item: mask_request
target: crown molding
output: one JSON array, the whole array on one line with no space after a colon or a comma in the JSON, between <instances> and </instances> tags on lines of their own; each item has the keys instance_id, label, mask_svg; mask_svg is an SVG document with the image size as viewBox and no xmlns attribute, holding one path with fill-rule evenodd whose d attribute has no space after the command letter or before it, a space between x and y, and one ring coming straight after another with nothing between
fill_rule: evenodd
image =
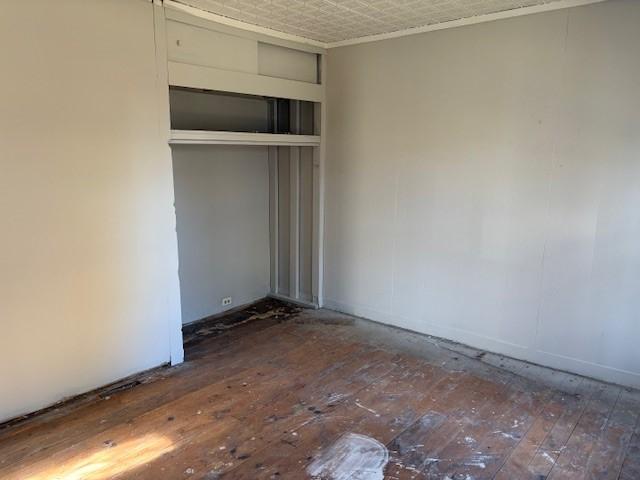
<instances>
[{"instance_id":1,"label":"crown molding","mask_svg":"<svg viewBox=\"0 0 640 480\"><path fill-rule=\"evenodd\" d=\"M471 25L527 15L574 7L603 2L608 0L559 0L554 2L502 11L494 13L481 15L445 22L386 33L378 34L335 42L327 43L325 46L327 49L372 42L401 37L434 31Z\"/></svg>"},{"instance_id":2,"label":"crown molding","mask_svg":"<svg viewBox=\"0 0 640 480\"><path fill-rule=\"evenodd\" d=\"M450 21L395 31L328 43L286 33L212 13L198 8L183 4L175 0L163 0L164 5L183 12L218 23L260 34L266 35L280 39L327 49L373 42L440 30L494 21L509 18L604 2L609 0L559 0L544 4L524 7Z\"/></svg>"}]
</instances>

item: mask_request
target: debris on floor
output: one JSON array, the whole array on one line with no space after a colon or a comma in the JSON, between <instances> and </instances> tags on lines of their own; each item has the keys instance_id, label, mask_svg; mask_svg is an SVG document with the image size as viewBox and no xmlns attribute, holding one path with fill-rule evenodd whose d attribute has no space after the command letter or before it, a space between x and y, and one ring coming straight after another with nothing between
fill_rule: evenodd
<instances>
[{"instance_id":1,"label":"debris on floor","mask_svg":"<svg viewBox=\"0 0 640 480\"><path fill-rule=\"evenodd\" d=\"M224 312L220 314L197 321L187 325L183 326L183 338L185 348L197 344L204 339L219 335L229 330L254 321L274 320L278 322L287 320L303 311L303 308L271 298L266 298L246 307L240 309Z\"/></svg>"}]
</instances>

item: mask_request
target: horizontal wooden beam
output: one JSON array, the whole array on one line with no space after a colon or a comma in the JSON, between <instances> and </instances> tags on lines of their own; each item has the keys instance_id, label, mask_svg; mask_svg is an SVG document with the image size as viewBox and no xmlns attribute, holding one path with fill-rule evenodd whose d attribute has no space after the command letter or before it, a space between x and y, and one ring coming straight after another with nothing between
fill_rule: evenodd
<instances>
[{"instance_id":1,"label":"horizontal wooden beam","mask_svg":"<svg viewBox=\"0 0 640 480\"><path fill-rule=\"evenodd\" d=\"M169 84L173 86L239 93L316 102L324 102L324 95L322 85L249 73L233 71L169 61L168 65L169 77Z\"/></svg>"},{"instance_id":2,"label":"horizontal wooden beam","mask_svg":"<svg viewBox=\"0 0 640 480\"><path fill-rule=\"evenodd\" d=\"M320 142L320 136L310 135L301 135L279 134L240 132L216 131L184 130L171 130L169 144L202 144L235 145L256 145L279 146L319 146Z\"/></svg>"}]
</instances>

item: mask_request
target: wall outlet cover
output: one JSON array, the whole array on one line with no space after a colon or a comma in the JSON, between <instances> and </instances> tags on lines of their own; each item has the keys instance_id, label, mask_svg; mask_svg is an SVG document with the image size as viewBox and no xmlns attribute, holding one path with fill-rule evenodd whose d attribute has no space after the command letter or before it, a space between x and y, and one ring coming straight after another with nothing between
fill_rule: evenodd
<instances>
[{"instance_id":1,"label":"wall outlet cover","mask_svg":"<svg viewBox=\"0 0 640 480\"><path fill-rule=\"evenodd\" d=\"M226 297L221 300L221 305L224 306L228 306L232 304L232 297Z\"/></svg>"}]
</instances>

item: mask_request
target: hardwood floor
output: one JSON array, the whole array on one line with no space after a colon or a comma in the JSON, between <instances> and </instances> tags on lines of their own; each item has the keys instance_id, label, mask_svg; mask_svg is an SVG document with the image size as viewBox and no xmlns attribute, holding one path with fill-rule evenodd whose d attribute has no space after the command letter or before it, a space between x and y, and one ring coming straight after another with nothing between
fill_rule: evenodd
<instances>
[{"instance_id":1,"label":"hardwood floor","mask_svg":"<svg viewBox=\"0 0 640 480\"><path fill-rule=\"evenodd\" d=\"M0 430L0 479L276 479L333 478L374 479L412 479L467 480L554 479L640 479L640 394L636 391L602 383L326 311L299 310L271 302L227 321L188 331L186 364L175 368L162 369L5 427ZM365 470L353 474L358 465Z\"/></svg>"}]
</instances>

